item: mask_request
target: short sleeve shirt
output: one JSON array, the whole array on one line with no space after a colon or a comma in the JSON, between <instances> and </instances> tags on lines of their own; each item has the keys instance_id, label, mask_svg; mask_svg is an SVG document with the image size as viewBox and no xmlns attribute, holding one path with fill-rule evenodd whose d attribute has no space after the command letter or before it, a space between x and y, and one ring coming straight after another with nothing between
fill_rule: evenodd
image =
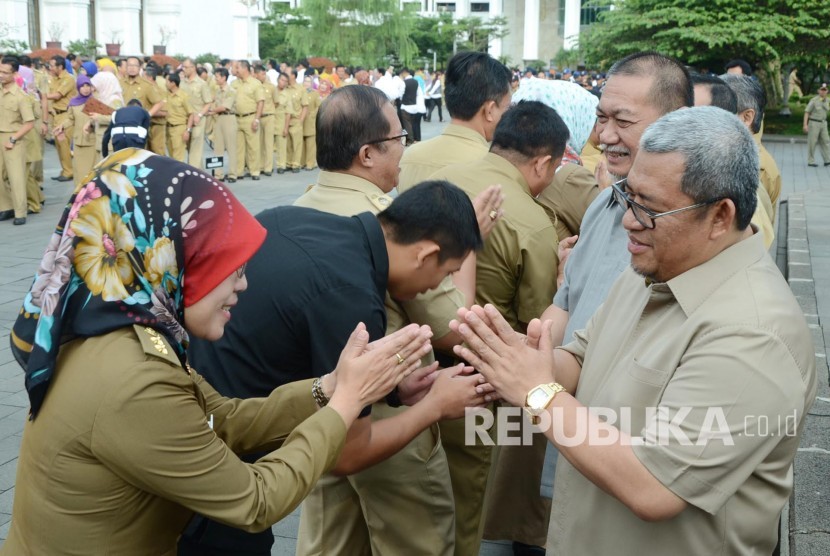
<instances>
[{"instance_id":1,"label":"short sleeve shirt","mask_svg":"<svg viewBox=\"0 0 830 556\"><path fill-rule=\"evenodd\" d=\"M276 111L275 101L276 93L276 87L267 79L262 85L264 89L264 98L263 115L273 115Z\"/></svg>"},{"instance_id":2,"label":"short sleeve shirt","mask_svg":"<svg viewBox=\"0 0 830 556\"><path fill-rule=\"evenodd\" d=\"M579 234L583 218L588 208L599 193L599 187L592 173L582 166L572 163L568 163L557 169L553 182L541 192L537 200L545 209L557 230L557 236L560 241L570 236Z\"/></svg>"},{"instance_id":3,"label":"short sleeve shirt","mask_svg":"<svg viewBox=\"0 0 830 556\"><path fill-rule=\"evenodd\" d=\"M13 133L19 131L23 124L34 121L35 118L31 99L16 84L12 84L8 89L0 88L0 132L9 133Z\"/></svg>"},{"instance_id":4,"label":"short sleeve shirt","mask_svg":"<svg viewBox=\"0 0 830 556\"><path fill-rule=\"evenodd\" d=\"M805 110L806 113L809 113L809 118L814 120L827 121L827 117L830 112L830 97L828 97L823 100L817 95L809 101L809 102Z\"/></svg>"},{"instance_id":5,"label":"short sleeve shirt","mask_svg":"<svg viewBox=\"0 0 830 556\"><path fill-rule=\"evenodd\" d=\"M49 90L50 94L55 93L59 93L63 96L57 100L52 100L52 108L59 112L65 112L68 108L69 101L77 94L75 78L70 73L63 71L59 77L51 77L49 84Z\"/></svg>"},{"instance_id":6,"label":"short sleeve shirt","mask_svg":"<svg viewBox=\"0 0 830 556\"><path fill-rule=\"evenodd\" d=\"M575 397L583 404L616 416L616 425L626 434L643 440L633 442L634 454L655 478L689 505L673 519L651 524L639 519L625 506L581 475L566 459L558 459L548 545L555 554L676 554L683 556L706 554L770 554L776 544L778 519L793 486L790 468L798 447L798 437L816 393L815 357L811 334L791 290L755 233L700 265L664 283L648 283L631 269L625 271L585 330L577 333L575 341L563 347L583 364Z\"/></svg>"},{"instance_id":7,"label":"short sleeve shirt","mask_svg":"<svg viewBox=\"0 0 830 556\"><path fill-rule=\"evenodd\" d=\"M183 125L187 123L189 117L193 112L188 96L181 90L177 90L176 92L169 95L167 102L167 121L168 125L175 126Z\"/></svg>"},{"instance_id":8,"label":"short sleeve shirt","mask_svg":"<svg viewBox=\"0 0 830 556\"><path fill-rule=\"evenodd\" d=\"M256 112L258 103L264 100L265 93L261 83L250 75L246 80L238 79L233 83L240 83L237 85L236 110L237 115L248 115Z\"/></svg>"},{"instance_id":9,"label":"short sleeve shirt","mask_svg":"<svg viewBox=\"0 0 830 556\"><path fill-rule=\"evenodd\" d=\"M210 90L208 83L197 76L193 80L183 79L181 82L181 89L188 97L192 111L197 112L202 112L205 105L213 101L213 96Z\"/></svg>"},{"instance_id":10,"label":"short sleeve shirt","mask_svg":"<svg viewBox=\"0 0 830 556\"><path fill-rule=\"evenodd\" d=\"M227 111L220 114L224 114L233 113L235 109L235 105L236 93L235 89L227 85L226 85L224 89L217 87L215 97L217 105L224 107Z\"/></svg>"},{"instance_id":11,"label":"short sleeve shirt","mask_svg":"<svg viewBox=\"0 0 830 556\"><path fill-rule=\"evenodd\" d=\"M401 169L398 190L402 192L427 179L434 173L451 164L470 162L479 160L485 156L489 150L489 145L486 139L478 133L466 127L454 124L449 124L440 135L407 148L400 162Z\"/></svg>"},{"instance_id":12,"label":"short sleeve shirt","mask_svg":"<svg viewBox=\"0 0 830 556\"><path fill-rule=\"evenodd\" d=\"M538 317L547 309L556 290L555 280L558 262L557 254L558 242L555 230L543 208L532 197L528 184L518 169L506 159L494 153L488 153L483 159L473 162L449 166L433 175L433 179L445 179L459 187L473 199L492 184L501 184L505 198L503 208L504 216L492 230L476 260L476 302L480 304L492 303L514 329L520 329L519 325Z\"/></svg>"}]
</instances>

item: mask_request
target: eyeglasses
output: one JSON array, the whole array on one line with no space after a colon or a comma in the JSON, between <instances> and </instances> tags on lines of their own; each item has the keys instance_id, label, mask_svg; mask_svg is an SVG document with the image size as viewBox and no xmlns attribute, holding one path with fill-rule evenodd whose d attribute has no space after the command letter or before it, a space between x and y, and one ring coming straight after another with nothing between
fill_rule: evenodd
<instances>
[{"instance_id":1,"label":"eyeglasses","mask_svg":"<svg viewBox=\"0 0 830 556\"><path fill-rule=\"evenodd\" d=\"M243 275L244 277L247 266L247 262L240 267L236 270L236 274L239 279L243 278Z\"/></svg>"},{"instance_id":2,"label":"eyeglasses","mask_svg":"<svg viewBox=\"0 0 830 556\"><path fill-rule=\"evenodd\" d=\"M406 130L402 130L401 135L385 138L375 140L367 142L366 144L375 144L400 139L402 145L406 145L406 138L408 134Z\"/></svg>"},{"instance_id":3,"label":"eyeglasses","mask_svg":"<svg viewBox=\"0 0 830 556\"><path fill-rule=\"evenodd\" d=\"M631 210L637 222L647 229L655 229L655 219L661 217L707 206L724 199L724 197L720 197L685 207L661 213L657 213L632 200L624 190L627 186L627 178L612 184L612 193L615 201L627 210Z\"/></svg>"}]
</instances>

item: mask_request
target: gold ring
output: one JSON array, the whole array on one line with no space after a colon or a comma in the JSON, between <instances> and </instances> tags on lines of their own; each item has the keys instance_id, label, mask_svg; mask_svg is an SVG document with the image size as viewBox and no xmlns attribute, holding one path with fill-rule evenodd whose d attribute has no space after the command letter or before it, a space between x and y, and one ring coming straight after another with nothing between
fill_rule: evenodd
<instances>
[{"instance_id":1,"label":"gold ring","mask_svg":"<svg viewBox=\"0 0 830 556\"><path fill-rule=\"evenodd\" d=\"M489 218L493 221L495 221L497 218L498 214L496 210L491 210L489 214Z\"/></svg>"},{"instance_id":2,"label":"gold ring","mask_svg":"<svg viewBox=\"0 0 830 556\"><path fill-rule=\"evenodd\" d=\"M404 358L398 353L396 353L395 356L396 356L398 361L398 365L401 365L405 363L406 362Z\"/></svg>"}]
</instances>

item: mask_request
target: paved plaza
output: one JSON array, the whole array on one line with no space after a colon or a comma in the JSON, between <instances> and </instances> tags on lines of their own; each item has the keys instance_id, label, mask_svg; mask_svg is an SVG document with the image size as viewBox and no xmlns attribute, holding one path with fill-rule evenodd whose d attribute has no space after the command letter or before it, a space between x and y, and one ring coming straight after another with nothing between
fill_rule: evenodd
<instances>
[{"instance_id":1,"label":"paved plaza","mask_svg":"<svg viewBox=\"0 0 830 556\"><path fill-rule=\"evenodd\" d=\"M830 393L828 382L826 345L830 345L830 326L824 328L823 323L830 322L830 167L808 168L806 164L806 144L769 138L764 143L777 162L783 176L782 203L779 213L778 240L772 250L782 268L789 268L788 277L814 332L819 375L819 399L813 409L796 463L796 493L785 513L785 534L792 540L783 547L782 554L789 555L791 545L799 556L807 554L830 554L830 484L826 481L830 473ZM72 186L50 180L60 172L55 149L47 146L45 165L47 203L41 215L29 215L28 225L14 227L9 220L0 224L0 541L7 537L11 516L17 458L28 405L22 372L10 353L8 336L49 237L72 190ZM291 203L317 178L317 171L264 176L261 181L243 180L229 186L250 211L255 213L269 207ZM277 538L272 555L293 556L298 523L298 511L273 527ZM506 556L513 553L506 544L485 543L481 555ZM424 139L438 134L445 124L423 123Z\"/></svg>"}]
</instances>

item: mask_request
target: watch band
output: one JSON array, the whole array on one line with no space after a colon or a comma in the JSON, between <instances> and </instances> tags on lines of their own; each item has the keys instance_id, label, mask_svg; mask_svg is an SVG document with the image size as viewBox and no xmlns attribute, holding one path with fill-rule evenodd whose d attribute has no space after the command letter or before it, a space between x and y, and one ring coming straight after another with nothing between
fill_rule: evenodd
<instances>
[{"instance_id":1,"label":"watch band","mask_svg":"<svg viewBox=\"0 0 830 556\"><path fill-rule=\"evenodd\" d=\"M312 395L316 403L321 407L325 407L329 403L329 399L324 393L322 387L322 378L318 377L313 381L312 386Z\"/></svg>"}]
</instances>

